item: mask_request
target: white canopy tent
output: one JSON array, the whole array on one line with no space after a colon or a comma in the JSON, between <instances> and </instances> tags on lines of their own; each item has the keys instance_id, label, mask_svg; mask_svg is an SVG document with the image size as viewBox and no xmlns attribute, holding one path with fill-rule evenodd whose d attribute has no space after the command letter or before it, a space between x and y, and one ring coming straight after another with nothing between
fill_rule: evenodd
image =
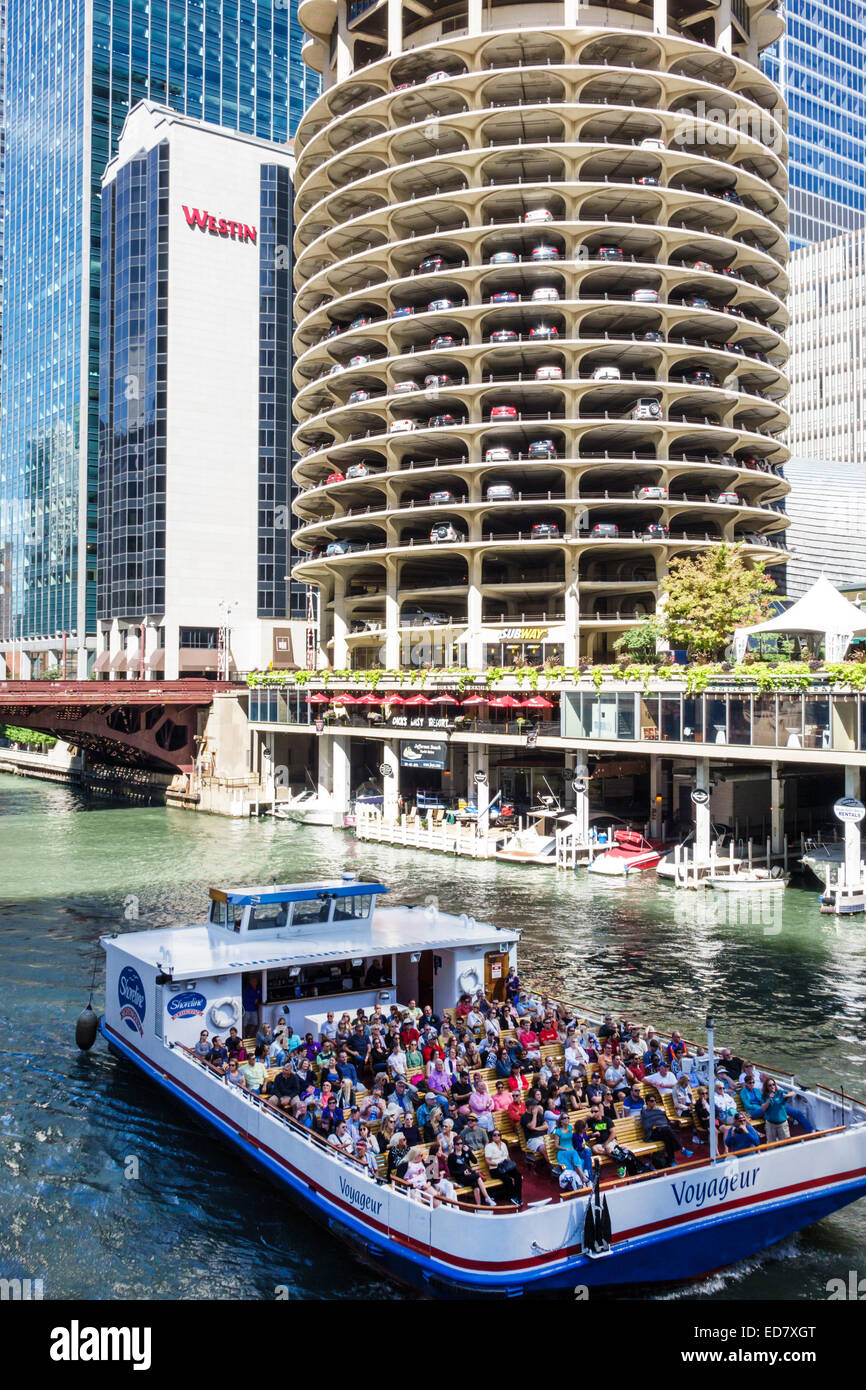
<instances>
[{"instance_id":1,"label":"white canopy tent","mask_svg":"<svg viewBox=\"0 0 866 1390\"><path fill-rule=\"evenodd\" d=\"M822 573L808 592L788 609L760 624L736 629L734 635L734 654L737 661L741 660L746 650L749 638L766 633L817 634L823 637L826 661L841 661L853 637L866 634L866 615L839 592Z\"/></svg>"}]
</instances>

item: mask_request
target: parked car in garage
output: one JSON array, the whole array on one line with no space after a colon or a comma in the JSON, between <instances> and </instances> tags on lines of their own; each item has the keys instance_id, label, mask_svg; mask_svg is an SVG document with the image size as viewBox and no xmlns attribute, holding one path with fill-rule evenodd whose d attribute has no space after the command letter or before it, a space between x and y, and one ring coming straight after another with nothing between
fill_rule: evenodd
<instances>
[{"instance_id":1,"label":"parked car in garage","mask_svg":"<svg viewBox=\"0 0 866 1390\"><path fill-rule=\"evenodd\" d=\"M450 523L442 523L431 528L430 535L430 541L434 543L455 543L465 541L466 537L465 533L460 532Z\"/></svg>"},{"instance_id":2,"label":"parked car in garage","mask_svg":"<svg viewBox=\"0 0 866 1390\"><path fill-rule=\"evenodd\" d=\"M531 530L531 537L533 540L540 539L553 539L560 538L561 532L558 524L550 521L542 521L532 525Z\"/></svg>"}]
</instances>

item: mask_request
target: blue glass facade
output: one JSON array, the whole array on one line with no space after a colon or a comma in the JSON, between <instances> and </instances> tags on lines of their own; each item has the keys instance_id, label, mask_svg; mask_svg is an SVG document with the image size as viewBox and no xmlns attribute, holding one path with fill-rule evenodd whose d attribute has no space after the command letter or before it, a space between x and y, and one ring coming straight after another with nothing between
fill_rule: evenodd
<instances>
[{"instance_id":1,"label":"blue glass facade","mask_svg":"<svg viewBox=\"0 0 866 1390\"><path fill-rule=\"evenodd\" d=\"M259 261L260 292L259 329L259 452L257 614L258 618L286 617L286 577L289 573L291 390L290 372L292 321L292 291L290 258L284 253L291 244L293 189L288 169L274 164L261 166Z\"/></svg>"},{"instance_id":2,"label":"blue glass facade","mask_svg":"<svg viewBox=\"0 0 866 1390\"><path fill-rule=\"evenodd\" d=\"M131 105L146 97L184 113L281 144L293 133L304 109L318 93L319 78L304 66L294 0L47 0L7 0L6 281L3 300L2 439L0 446L0 592L7 596L0 614L0 639L53 637L58 631L94 632L96 617L101 177Z\"/></svg>"},{"instance_id":3,"label":"blue glass facade","mask_svg":"<svg viewBox=\"0 0 866 1390\"><path fill-rule=\"evenodd\" d=\"M789 108L791 242L794 247L819 241L859 227L866 222L866 72L863 65L866 48L866 12L860 0L785 0L786 35L761 58L764 70L779 87Z\"/></svg>"},{"instance_id":4,"label":"blue glass facade","mask_svg":"<svg viewBox=\"0 0 866 1390\"><path fill-rule=\"evenodd\" d=\"M100 401L98 503L98 612L100 619L136 617L162 611L165 601L166 413L168 276L169 150L166 142L124 165L104 193L102 212Z\"/></svg>"}]
</instances>

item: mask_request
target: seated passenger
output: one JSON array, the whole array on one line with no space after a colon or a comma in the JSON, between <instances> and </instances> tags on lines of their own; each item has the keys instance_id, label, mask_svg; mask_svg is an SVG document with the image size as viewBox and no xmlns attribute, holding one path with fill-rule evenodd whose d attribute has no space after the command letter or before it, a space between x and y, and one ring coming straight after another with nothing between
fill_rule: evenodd
<instances>
[{"instance_id":1,"label":"seated passenger","mask_svg":"<svg viewBox=\"0 0 866 1390\"><path fill-rule=\"evenodd\" d=\"M525 1052L526 1056L529 1061L540 1061L540 1046L538 1036L530 1026L525 1026L518 1034L518 1041Z\"/></svg>"},{"instance_id":2,"label":"seated passenger","mask_svg":"<svg viewBox=\"0 0 866 1390\"><path fill-rule=\"evenodd\" d=\"M609 1157L612 1149L616 1143L612 1121L605 1117L600 1102L591 1105L589 1117L586 1122L587 1141L592 1153L600 1157Z\"/></svg>"},{"instance_id":3,"label":"seated passenger","mask_svg":"<svg viewBox=\"0 0 866 1390\"><path fill-rule=\"evenodd\" d=\"M211 1045L209 1041L209 1034L207 1030L202 1030L199 1035L199 1039L195 1045L194 1052L203 1059L208 1059L211 1049Z\"/></svg>"},{"instance_id":4,"label":"seated passenger","mask_svg":"<svg viewBox=\"0 0 866 1390\"><path fill-rule=\"evenodd\" d=\"M246 1079L240 1070L240 1065L237 1060L231 1059L228 1064L228 1069L226 1073L226 1080L228 1084L237 1086L243 1089L247 1089Z\"/></svg>"},{"instance_id":5,"label":"seated passenger","mask_svg":"<svg viewBox=\"0 0 866 1390\"><path fill-rule=\"evenodd\" d=\"M241 1067L247 1087L253 1094L260 1094L267 1077L266 1068L264 1062L264 1052L263 1048L257 1048L253 1060L244 1062Z\"/></svg>"},{"instance_id":6,"label":"seated passenger","mask_svg":"<svg viewBox=\"0 0 866 1390\"><path fill-rule=\"evenodd\" d=\"M688 1076L684 1073L680 1073L677 1077L677 1084L672 1093L672 1100L678 1117L682 1119L691 1116L694 1099Z\"/></svg>"},{"instance_id":7,"label":"seated passenger","mask_svg":"<svg viewBox=\"0 0 866 1390\"><path fill-rule=\"evenodd\" d=\"M748 1118L746 1112L740 1111L736 1116L726 1138L726 1145L728 1153L735 1153L759 1147L761 1141L757 1132L748 1122Z\"/></svg>"},{"instance_id":8,"label":"seated passenger","mask_svg":"<svg viewBox=\"0 0 866 1390\"><path fill-rule=\"evenodd\" d=\"M511 1094L507 1086L505 1081L500 1079L495 1082L495 1093L493 1099L493 1111L507 1110L511 1100Z\"/></svg>"},{"instance_id":9,"label":"seated passenger","mask_svg":"<svg viewBox=\"0 0 866 1390\"><path fill-rule=\"evenodd\" d=\"M256 1034L256 1041L257 1045L265 1048L266 1050L270 1048L273 1041L273 1032L270 1023L264 1021L260 1026Z\"/></svg>"},{"instance_id":10,"label":"seated passenger","mask_svg":"<svg viewBox=\"0 0 866 1390\"><path fill-rule=\"evenodd\" d=\"M661 1095L672 1094L677 1085L677 1077L665 1063L661 1062L656 1070L648 1074L646 1078L647 1084L653 1086Z\"/></svg>"},{"instance_id":11,"label":"seated passenger","mask_svg":"<svg viewBox=\"0 0 866 1390\"><path fill-rule=\"evenodd\" d=\"M360 1138L356 1141L354 1152L357 1159L362 1163L369 1174L375 1179L378 1175L378 1168L376 1159L376 1155L365 1139Z\"/></svg>"},{"instance_id":12,"label":"seated passenger","mask_svg":"<svg viewBox=\"0 0 866 1390\"><path fill-rule=\"evenodd\" d=\"M522 1203L522 1175L509 1155L499 1129L495 1129L484 1149L484 1155L492 1177L500 1179L504 1185L506 1198L519 1207Z\"/></svg>"},{"instance_id":13,"label":"seated passenger","mask_svg":"<svg viewBox=\"0 0 866 1390\"><path fill-rule=\"evenodd\" d=\"M212 1045L206 1059L213 1065L218 1067L224 1069L228 1061L229 1055L227 1049L222 1043L220 1037L215 1035L212 1040Z\"/></svg>"},{"instance_id":14,"label":"seated passenger","mask_svg":"<svg viewBox=\"0 0 866 1390\"><path fill-rule=\"evenodd\" d=\"M289 1109L301 1093L301 1082L297 1073L293 1071L287 1062L269 1085L268 1103L279 1109Z\"/></svg>"},{"instance_id":15,"label":"seated passenger","mask_svg":"<svg viewBox=\"0 0 866 1390\"><path fill-rule=\"evenodd\" d=\"M448 1158L449 1174L456 1187L470 1187L476 1205L481 1205L482 1198L490 1206L494 1206L495 1202L489 1195L483 1180L477 1169L474 1158L463 1143L460 1135L455 1138L453 1151Z\"/></svg>"},{"instance_id":16,"label":"seated passenger","mask_svg":"<svg viewBox=\"0 0 866 1390\"><path fill-rule=\"evenodd\" d=\"M482 1151L488 1141L488 1132L480 1124L477 1115L471 1113L460 1133L461 1137L465 1145L474 1153Z\"/></svg>"},{"instance_id":17,"label":"seated passenger","mask_svg":"<svg viewBox=\"0 0 866 1390\"><path fill-rule=\"evenodd\" d=\"M692 1157L692 1151L684 1149L678 1137L670 1126L666 1113L659 1102L651 1098L647 1102L641 1114L641 1121L644 1137L649 1142L661 1142L664 1146L666 1159L668 1166L674 1166L676 1161L675 1154L681 1151L685 1157Z\"/></svg>"},{"instance_id":18,"label":"seated passenger","mask_svg":"<svg viewBox=\"0 0 866 1390\"><path fill-rule=\"evenodd\" d=\"M544 1112L542 1104L533 1100L520 1120L526 1137L528 1155L534 1160L536 1156L545 1152L545 1141L549 1132L548 1125L544 1117Z\"/></svg>"},{"instance_id":19,"label":"seated passenger","mask_svg":"<svg viewBox=\"0 0 866 1390\"><path fill-rule=\"evenodd\" d=\"M754 1119L763 1118L761 1089L758 1084L753 1071L750 1069L745 1073L744 1084L739 1093L741 1102L748 1117Z\"/></svg>"},{"instance_id":20,"label":"seated passenger","mask_svg":"<svg viewBox=\"0 0 866 1390\"><path fill-rule=\"evenodd\" d=\"M468 1102L470 1110L474 1113L483 1129L492 1133L493 1125L492 1115L493 1103L483 1078L476 1076Z\"/></svg>"},{"instance_id":21,"label":"seated passenger","mask_svg":"<svg viewBox=\"0 0 866 1390\"><path fill-rule=\"evenodd\" d=\"M644 1100L639 1085L635 1082L623 1099L623 1116L640 1114L644 1107Z\"/></svg>"}]
</instances>

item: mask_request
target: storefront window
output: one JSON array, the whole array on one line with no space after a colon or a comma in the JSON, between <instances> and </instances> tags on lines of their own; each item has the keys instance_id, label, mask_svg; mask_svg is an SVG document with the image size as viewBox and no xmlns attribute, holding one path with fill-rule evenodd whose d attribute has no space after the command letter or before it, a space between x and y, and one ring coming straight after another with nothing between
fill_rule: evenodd
<instances>
[{"instance_id":1,"label":"storefront window","mask_svg":"<svg viewBox=\"0 0 866 1390\"><path fill-rule=\"evenodd\" d=\"M703 741L702 703L691 697L683 697L682 730L683 741Z\"/></svg>"},{"instance_id":2,"label":"storefront window","mask_svg":"<svg viewBox=\"0 0 866 1390\"><path fill-rule=\"evenodd\" d=\"M753 709L753 744L759 746L777 746L776 695L754 696Z\"/></svg>"},{"instance_id":3,"label":"storefront window","mask_svg":"<svg viewBox=\"0 0 866 1390\"><path fill-rule=\"evenodd\" d=\"M677 698L661 698L661 737L663 741L681 741L681 699Z\"/></svg>"},{"instance_id":4,"label":"storefront window","mask_svg":"<svg viewBox=\"0 0 866 1390\"><path fill-rule=\"evenodd\" d=\"M804 746L814 748L830 748L830 705L829 696L818 699L806 699L805 707Z\"/></svg>"},{"instance_id":5,"label":"storefront window","mask_svg":"<svg viewBox=\"0 0 866 1390\"><path fill-rule=\"evenodd\" d=\"M779 746L796 747L802 747L803 729L803 700L799 697L779 696L778 722L779 720L778 740Z\"/></svg>"},{"instance_id":6,"label":"storefront window","mask_svg":"<svg viewBox=\"0 0 866 1390\"><path fill-rule=\"evenodd\" d=\"M707 696L706 701L705 715L706 725L706 742L727 743L727 731L726 702L724 697L717 697Z\"/></svg>"},{"instance_id":7,"label":"storefront window","mask_svg":"<svg viewBox=\"0 0 866 1390\"><path fill-rule=\"evenodd\" d=\"M751 740L751 700L749 696L742 697L732 695L729 699L728 717L729 721L729 743L734 744L749 745Z\"/></svg>"}]
</instances>

